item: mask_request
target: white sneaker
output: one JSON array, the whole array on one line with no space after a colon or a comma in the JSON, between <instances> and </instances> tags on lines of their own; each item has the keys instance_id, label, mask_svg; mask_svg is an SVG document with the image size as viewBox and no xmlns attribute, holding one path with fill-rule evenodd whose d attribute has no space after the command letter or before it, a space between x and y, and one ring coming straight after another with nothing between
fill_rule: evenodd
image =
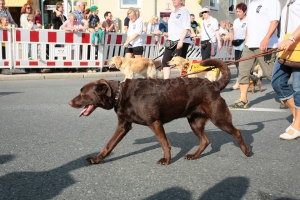
<instances>
[{"instance_id":1,"label":"white sneaker","mask_svg":"<svg viewBox=\"0 0 300 200\"><path fill-rule=\"evenodd\" d=\"M41 61L41 59L42 58L38 57L38 61Z\"/></svg>"},{"instance_id":2,"label":"white sneaker","mask_svg":"<svg viewBox=\"0 0 300 200\"><path fill-rule=\"evenodd\" d=\"M32 57L28 57L28 60L32 60Z\"/></svg>"},{"instance_id":3,"label":"white sneaker","mask_svg":"<svg viewBox=\"0 0 300 200\"><path fill-rule=\"evenodd\" d=\"M291 135L287 133L286 132L282 134L280 136L279 135L280 139L288 140L292 140L297 138L300 137L300 131L297 130L292 127L290 127L290 130L292 130L295 132Z\"/></svg>"}]
</instances>

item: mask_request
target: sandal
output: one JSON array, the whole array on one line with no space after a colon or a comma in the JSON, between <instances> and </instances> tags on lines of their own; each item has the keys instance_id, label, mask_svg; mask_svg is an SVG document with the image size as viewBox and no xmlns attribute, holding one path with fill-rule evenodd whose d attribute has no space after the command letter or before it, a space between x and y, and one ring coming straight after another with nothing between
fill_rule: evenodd
<instances>
[{"instance_id":1,"label":"sandal","mask_svg":"<svg viewBox=\"0 0 300 200\"><path fill-rule=\"evenodd\" d=\"M289 130L293 130L295 132L291 135L287 133L286 132L280 135L280 137L279 135L280 139L288 140L292 140L297 138L300 137L300 131L299 131L295 129L291 126L287 128L289 128Z\"/></svg>"}]
</instances>

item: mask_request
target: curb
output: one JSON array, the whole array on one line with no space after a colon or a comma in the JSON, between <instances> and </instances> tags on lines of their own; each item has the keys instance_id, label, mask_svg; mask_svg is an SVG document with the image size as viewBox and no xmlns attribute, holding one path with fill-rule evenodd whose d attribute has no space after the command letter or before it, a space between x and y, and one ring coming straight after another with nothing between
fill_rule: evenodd
<instances>
[{"instance_id":1,"label":"curb","mask_svg":"<svg viewBox=\"0 0 300 200\"><path fill-rule=\"evenodd\" d=\"M0 81L11 81L30 80L35 80L54 79L72 79L91 78L96 78L115 77L124 77L124 74L120 72L99 72L95 73L36 73L24 74L20 74L6 75L0 74ZM179 72L176 68L176 70L172 70L171 74L179 74Z\"/></svg>"},{"instance_id":2,"label":"curb","mask_svg":"<svg viewBox=\"0 0 300 200\"><path fill-rule=\"evenodd\" d=\"M107 72L87 73L36 73L22 74L18 74L8 75L0 74L0 81L12 81L31 80L35 80L54 79L71 79L90 78L96 78L115 77L124 77L124 74L118 71L116 72ZM176 69L174 69L170 71L172 75L179 75L179 71ZM227 67L231 68L229 69L234 69L236 65L231 65Z\"/></svg>"}]
</instances>

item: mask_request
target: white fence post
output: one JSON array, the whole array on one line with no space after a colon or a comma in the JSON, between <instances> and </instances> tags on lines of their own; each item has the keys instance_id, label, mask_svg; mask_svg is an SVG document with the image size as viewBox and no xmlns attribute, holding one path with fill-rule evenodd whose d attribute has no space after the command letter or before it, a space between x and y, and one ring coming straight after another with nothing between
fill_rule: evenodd
<instances>
[{"instance_id":1,"label":"white fence post","mask_svg":"<svg viewBox=\"0 0 300 200\"><path fill-rule=\"evenodd\" d=\"M12 69L13 65L12 66L13 61L12 46L12 27L9 26L7 29L4 29L0 28L0 42L1 46L0 51L0 68L7 68ZM2 53L5 53L5 58L2 57ZM5 46L2 46L3 45Z\"/></svg>"}]
</instances>

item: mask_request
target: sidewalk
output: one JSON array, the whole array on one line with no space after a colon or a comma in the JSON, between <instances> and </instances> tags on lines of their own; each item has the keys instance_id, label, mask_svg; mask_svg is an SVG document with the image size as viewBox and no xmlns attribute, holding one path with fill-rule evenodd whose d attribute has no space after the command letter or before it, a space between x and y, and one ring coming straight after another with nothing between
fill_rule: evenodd
<instances>
[{"instance_id":1,"label":"sidewalk","mask_svg":"<svg viewBox=\"0 0 300 200\"><path fill-rule=\"evenodd\" d=\"M104 72L88 73L84 72L74 73L34 73L22 74L18 74L8 75L0 74L0 81L9 81L28 80L34 80L53 79L71 79L90 78L98 78L117 77L124 77L123 73L119 71L115 71L117 72ZM171 71L171 74L175 75L179 74L179 70L175 69Z\"/></svg>"},{"instance_id":2,"label":"sidewalk","mask_svg":"<svg viewBox=\"0 0 300 200\"><path fill-rule=\"evenodd\" d=\"M104 72L88 73L84 72L74 73L36 73L22 74L18 74L8 75L0 74L0 81L8 81L29 80L34 80L55 79L69 79L90 78L97 78L118 77L124 77L123 73L119 71L114 71L116 72ZM171 72L172 75L178 75L179 77L179 73L178 69L172 69ZM236 65L230 65L229 68L234 70L235 66Z\"/></svg>"}]
</instances>

